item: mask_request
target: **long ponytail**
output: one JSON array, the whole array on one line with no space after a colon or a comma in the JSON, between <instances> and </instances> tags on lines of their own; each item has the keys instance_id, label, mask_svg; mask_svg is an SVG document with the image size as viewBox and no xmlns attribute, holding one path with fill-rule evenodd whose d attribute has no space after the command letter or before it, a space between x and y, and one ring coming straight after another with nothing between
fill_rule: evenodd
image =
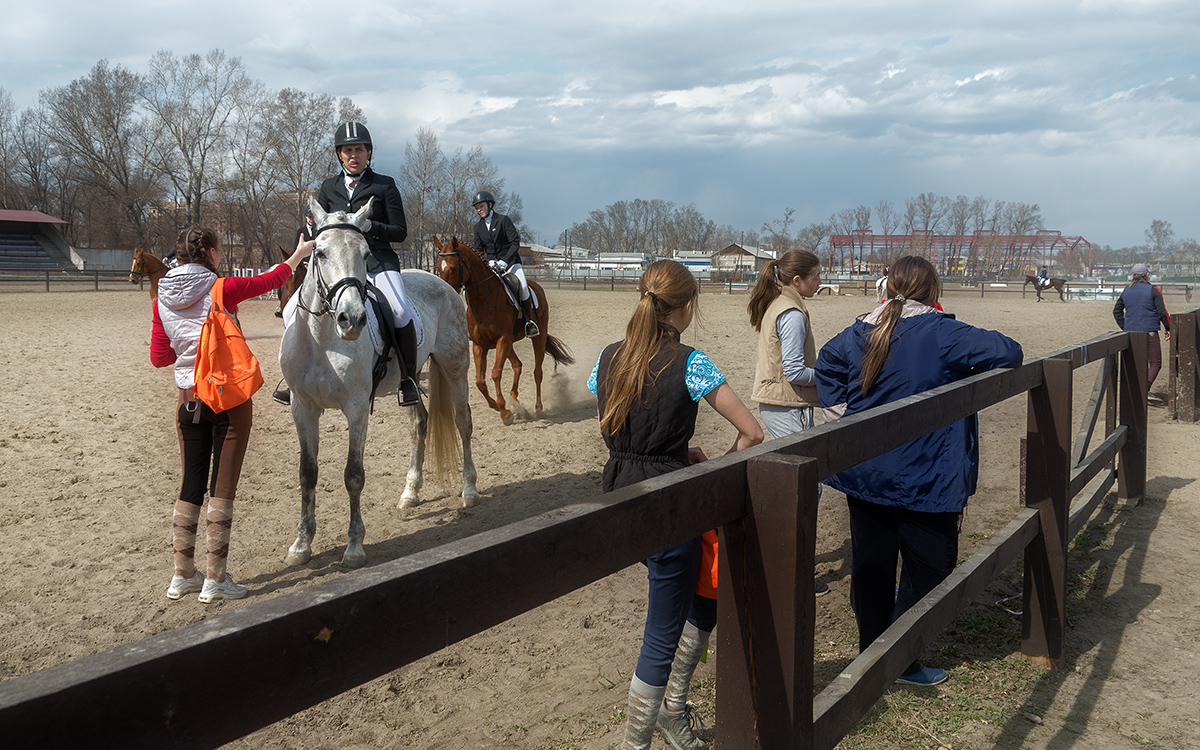
<instances>
[{"instance_id":1,"label":"long ponytail","mask_svg":"<svg viewBox=\"0 0 1200 750\"><path fill-rule=\"evenodd\" d=\"M887 277L887 287L885 307L874 330L870 333L867 352L863 360L861 379L862 392L866 394L884 367L890 350L891 337L902 315L904 300L909 299L931 306L935 304L940 294L940 281L932 264L922 256L904 256L893 264Z\"/></svg>"},{"instance_id":2,"label":"long ponytail","mask_svg":"<svg viewBox=\"0 0 1200 750\"><path fill-rule=\"evenodd\" d=\"M819 258L812 252L794 247L786 252L777 260L770 261L762 268L747 307L751 322L756 331L761 329L761 323L768 307L781 293L783 285L789 285L796 276L806 280L821 267Z\"/></svg>"},{"instance_id":3,"label":"long ponytail","mask_svg":"<svg viewBox=\"0 0 1200 750\"><path fill-rule=\"evenodd\" d=\"M690 271L675 260L661 260L650 264L639 281L640 298L627 327L625 338L618 347L607 369L604 383L600 384L606 395L600 426L603 434L614 435L624 427L634 403L641 401L645 383L650 376L650 362L666 342L673 346L678 332L666 321L674 311L697 299L699 286Z\"/></svg>"}]
</instances>

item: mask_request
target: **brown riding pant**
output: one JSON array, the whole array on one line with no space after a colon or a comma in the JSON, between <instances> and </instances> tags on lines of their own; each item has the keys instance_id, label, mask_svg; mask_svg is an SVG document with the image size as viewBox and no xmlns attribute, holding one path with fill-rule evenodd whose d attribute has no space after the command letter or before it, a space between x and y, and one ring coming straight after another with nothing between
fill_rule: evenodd
<instances>
[{"instance_id":1,"label":"brown riding pant","mask_svg":"<svg viewBox=\"0 0 1200 750\"><path fill-rule=\"evenodd\" d=\"M192 390L180 390L177 414L177 433L180 449L182 476L179 500L202 506L206 488L211 496L234 500L253 420L252 400L218 414L197 399Z\"/></svg>"}]
</instances>

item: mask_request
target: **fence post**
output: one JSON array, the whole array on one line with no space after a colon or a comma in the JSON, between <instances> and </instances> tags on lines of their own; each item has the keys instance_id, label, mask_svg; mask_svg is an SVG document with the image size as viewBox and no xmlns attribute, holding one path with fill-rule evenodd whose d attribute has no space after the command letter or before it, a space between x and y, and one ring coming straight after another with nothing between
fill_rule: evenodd
<instances>
[{"instance_id":1,"label":"fence post","mask_svg":"<svg viewBox=\"0 0 1200 750\"><path fill-rule=\"evenodd\" d=\"M1196 421L1197 370L1199 365L1197 354L1197 337L1198 317L1196 310L1177 315L1172 330L1171 348L1175 355L1171 360L1171 364L1178 372L1172 371L1173 388L1172 393L1175 400L1173 411L1177 414L1177 418L1191 423Z\"/></svg>"},{"instance_id":2,"label":"fence post","mask_svg":"<svg viewBox=\"0 0 1200 750\"><path fill-rule=\"evenodd\" d=\"M815 458L771 454L751 459L747 464L748 516L721 529L719 564L720 595L718 600L717 725L716 749L811 747L812 737L813 642L815 626L815 592L812 584L817 513L817 471Z\"/></svg>"},{"instance_id":3,"label":"fence post","mask_svg":"<svg viewBox=\"0 0 1200 750\"><path fill-rule=\"evenodd\" d=\"M99 292L99 271L94 269L94 290Z\"/></svg>"},{"instance_id":4,"label":"fence post","mask_svg":"<svg viewBox=\"0 0 1200 750\"><path fill-rule=\"evenodd\" d=\"M1129 428L1128 440L1118 455L1118 498L1130 505L1138 505L1143 498L1147 472L1147 424L1148 332L1128 332L1131 347L1121 352L1118 405L1119 423Z\"/></svg>"},{"instance_id":5,"label":"fence post","mask_svg":"<svg viewBox=\"0 0 1200 750\"><path fill-rule=\"evenodd\" d=\"M1039 510L1040 534L1025 548L1021 654L1028 660L1043 667L1056 668L1061 667L1066 618L1065 596L1069 511L1069 484L1071 468L1073 366L1069 358L1044 359L1042 384L1030 390L1028 396L1027 432L1024 455L1024 497L1026 506Z\"/></svg>"},{"instance_id":6,"label":"fence post","mask_svg":"<svg viewBox=\"0 0 1200 750\"><path fill-rule=\"evenodd\" d=\"M50 292L50 273L47 269L45 272L45 286L46 292Z\"/></svg>"}]
</instances>

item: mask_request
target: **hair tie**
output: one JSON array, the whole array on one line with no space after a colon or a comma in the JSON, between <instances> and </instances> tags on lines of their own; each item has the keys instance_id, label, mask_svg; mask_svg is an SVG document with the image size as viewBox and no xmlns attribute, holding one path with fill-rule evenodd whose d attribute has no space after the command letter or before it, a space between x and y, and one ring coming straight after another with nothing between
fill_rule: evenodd
<instances>
[{"instance_id":1,"label":"hair tie","mask_svg":"<svg viewBox=\"0 0 1200 750\"><path fill-rule=\"evenodd\" d=\"M650 291L646 291L643 295L650 297L653 302L658 302L658 297L654 292Z\"/></svg>"},{"instance_id":2,"label":"hair tie","mask_svg":"<svg viewBox=\"0 0 1200 750\"><path fill-rule=\"evenodd\" d=\"M906 297L905 296L901 294L897 294L894 298L896 301L900 301L902 303L906 301Z\"/></svg>"}]
</instances>

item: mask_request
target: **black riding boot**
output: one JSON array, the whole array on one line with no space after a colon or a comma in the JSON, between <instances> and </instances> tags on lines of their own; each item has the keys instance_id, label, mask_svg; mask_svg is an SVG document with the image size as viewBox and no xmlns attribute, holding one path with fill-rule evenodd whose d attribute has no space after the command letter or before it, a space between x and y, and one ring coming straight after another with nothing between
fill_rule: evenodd
<instances>
[{"instance_id":1,"label":"black riding boot","mask_svg":"<svg viewBox=\"0 0 1200 750\"><path fill-rule=\"evenodd\" d=\"M522 300L521 305L525 322L525 337L532 338L540 335L540 330L535 322L532 307L532 294L530 297Z\"/></svg>"},{"instance_id":2,"label":"black riding boot","mask_svg":"<svg viewBox=\"0 0 1200 750\"><path fill-rule=\"evenodd\" d=\"M417 404L419 399L416 368L417 346L414 322L410 321L406 326L394 329L399 350L401 371L400 388L400 406L411 406Z\"/></svg>"}]
</instances>

